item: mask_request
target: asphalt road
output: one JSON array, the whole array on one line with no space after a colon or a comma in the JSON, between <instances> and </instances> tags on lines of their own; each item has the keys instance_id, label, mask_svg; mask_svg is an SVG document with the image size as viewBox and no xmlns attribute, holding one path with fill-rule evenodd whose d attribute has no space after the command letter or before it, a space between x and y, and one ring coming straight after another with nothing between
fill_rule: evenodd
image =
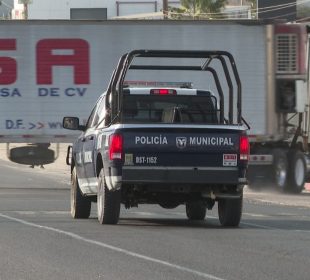
<instances>
[{"instance_id":1,"label":"asphalt road","mask_svg":"<svg viewBox=\"0 0 310 280\"><path fill-rule=\"evenodd\" d=\"M146 280L173 279L183 280L198 279L231 280L310 280L310 202L310 192L305 192L297 196L272 194L263 192L258 193L246 191L242 223L239 228L222 228L218 222L216 206L209 214L205 222L190 222L186 220L184 207L179 207L173 210L166 210L156 206L143 206L129 210L122 209L120 223L114 226L100 225L97 221L95 204L93 205L91 218L86 220L73 220L69 213L69 172L59 172L29 168L0 160L0 280L45 279L125 279Z\"/></svg>"}]
</instances>

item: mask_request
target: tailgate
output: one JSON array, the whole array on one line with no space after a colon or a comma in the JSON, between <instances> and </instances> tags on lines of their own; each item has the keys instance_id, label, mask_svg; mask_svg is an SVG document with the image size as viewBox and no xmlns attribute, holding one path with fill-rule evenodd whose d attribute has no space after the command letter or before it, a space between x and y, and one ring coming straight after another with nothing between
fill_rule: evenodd
<instances>
[{"instance_id":1,"label":"tailgate","mask_svg":"<svg viewBox=\"0 0 310 280\"><path fill-rule=\"evenodd\" d=\"M197 129L173 128L164 127L166 128L148 128L128 130L123 132L124 142L124 156L123 179L136 180L137 171L142 171L139 177L153 181L182 182L205 183L237 183L238 179L238 169L239 137L242 130L223 128L224 129L214 128ZM223 176L228 177L223 180Z\"/></svg>"}]
</instances>

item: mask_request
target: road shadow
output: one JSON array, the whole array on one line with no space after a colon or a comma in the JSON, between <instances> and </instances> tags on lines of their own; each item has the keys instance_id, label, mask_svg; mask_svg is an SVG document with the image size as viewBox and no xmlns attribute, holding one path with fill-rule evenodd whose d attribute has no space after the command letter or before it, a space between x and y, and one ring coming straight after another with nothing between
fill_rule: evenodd
<instances>
[{"instance_id":1,"label":"road shadow","mask_svg":"<svg viewBox=\"0 0 310 280\"><path fill-rule=\"evenodd\" d=\"M118 226L141 227L157 227L174 228L178 227L183 228L189 228L220 229L235 229L244 230L248 229L263 230L272 230L295 231L305 231L310 233L310 220L285 219L285 217L281 217L278 219L264 219L258 220L256 219L242 218L239 227L225 227L221 225L217 218L207 218L202 221L190 221L185 218L164 218L126 217L121 217Z\"/></svg>"},{"instance_id":2,"label":"road shadow","mask_svg":"<svg viewBox=\"0 0 310 280\"><path fill-rule=\"evenodd\" d=\"M131 217L129 218L121 218L118 224L119 226L123 226L146 227L163 227L167 228L169 227L174 228L178 227L187 228L200 228L217 229L221 227L219 223L214 219L206 219L202 221L190 221L186 219L178 218L137 218Z\"/></svg>"},{"instance_id":3,"label":"road shadow","mask_svg":"<svg viewBox=\"0 0 310 280\"><path fill-rule=\"evenodd\" d=\"M190 221L185 218L156 218L134 217L121 217L117 225L115 226L126 227L153 228L160 228L162 227L166 229L173 228L190 228L214 230L220 229L225 230L248 230L279 231L277 230L286 231L305 232L310 233L310 221L291 219L281 219L283 220L270 219L260 220L245 218L242 219L238 227L227 227L221 226L220 222L215 218L207 218L202 221ZM97 217L92 217L89 219L97 222Z\"/></svg>"}]
</instances>

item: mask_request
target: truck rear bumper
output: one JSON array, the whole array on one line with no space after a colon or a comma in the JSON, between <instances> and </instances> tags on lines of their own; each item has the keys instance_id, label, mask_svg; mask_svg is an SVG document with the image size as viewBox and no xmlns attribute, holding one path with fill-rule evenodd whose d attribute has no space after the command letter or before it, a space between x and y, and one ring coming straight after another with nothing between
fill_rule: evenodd
<instances>
[{"instance_id":1,"label":"truck rear bumper","mask_svg":"<svg viewBox=\"0 0 310 280\"><path fill-rule=\"evenodd\" d=\"M144 183L152 183L195 184L219 184L223 185L227 184L232 185L244 184L247 183L243 180L240 180L239 175L238 167L168 167L162 166L160 167L156 166L124 166L122 170L122 183L137 183L135 184Z\"/></svg>"}]
</instances>

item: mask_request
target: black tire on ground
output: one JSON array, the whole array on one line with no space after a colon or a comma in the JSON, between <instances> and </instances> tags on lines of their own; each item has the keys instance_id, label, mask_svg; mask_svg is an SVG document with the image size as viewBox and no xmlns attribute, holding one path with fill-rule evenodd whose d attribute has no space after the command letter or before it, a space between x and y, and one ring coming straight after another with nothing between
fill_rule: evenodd
<instances>
[{"instance_id":1,"label":"black tire on ground","mask_svg":"<svg viewBox=\"0 0 310 280\"><path fill-rule=\"evenodd\" d=\"M76 219L85 218L89 218L91 210L91 202L90 198L83 196L80 190L77 178L76 170L75 166L72 171L71 178L71 197L70 201L71 207L71 216Z\"/></svg>"},{"instance_id":2,"label":"black tire on ground","mask_svg":"<svg viewBox=\"0 0 310 280\"><path fill-rule=\"evenodd\" d=\"M287 154L285 150L281 149L276 149L273 151L273 155L272 178L272 182L276 187L278 189L282 191L283 191L287 188L288 180L288 163Z\"/></svg>"},{"instance_id":3,"label":"black tire on ground","mask_svg":"<svg viewBox=\"0 0 310 280\"><path fill-rule=\"evenodd\" d=\"M290 165L288 177L289 181L287 190L290 192L295 193L299 193L304 189L304 185L306 180L307 171L306 160L304 154L300 151L296 150L292 150L294 151L289 152L289 165Z\"/></svg>"},{"instance_id":4,"label":"black tire on ground","mask_svg":"<svg viewBox=\"0 0 310 280\"><path fill-rule=\"evenodd\" d=\"M100 224L117 224L119 220L120 213L121 195L121 190L110 191L107 187L105 181L103 169L100 171L98 185L97 206L98 220Z\"/></svg>"},{"instance_id":5,"label":"black tire on ground","mask_svg":"<svg viewBox=\"0 0 310 280\"><path fill-rule=\"evenodd\" d=\"M233 227L237 227L239 224L241 219L242 213L243 199L242 195L240 198L228 199L220 199L218 202L218 210L219 220L222 226Z\"/></svg>"},{"instance_id":6,"label":"black tire on ground","mask_svg":"<svg viewBox=\"0 0 310 280\"><path fill-rule=\"evenodd\" d=\"M206 216L206 207L202 201L196 201L194 202L187 202L186 205L186 214L189 220L204 220Z\"/></svg>"}]
</instances>

